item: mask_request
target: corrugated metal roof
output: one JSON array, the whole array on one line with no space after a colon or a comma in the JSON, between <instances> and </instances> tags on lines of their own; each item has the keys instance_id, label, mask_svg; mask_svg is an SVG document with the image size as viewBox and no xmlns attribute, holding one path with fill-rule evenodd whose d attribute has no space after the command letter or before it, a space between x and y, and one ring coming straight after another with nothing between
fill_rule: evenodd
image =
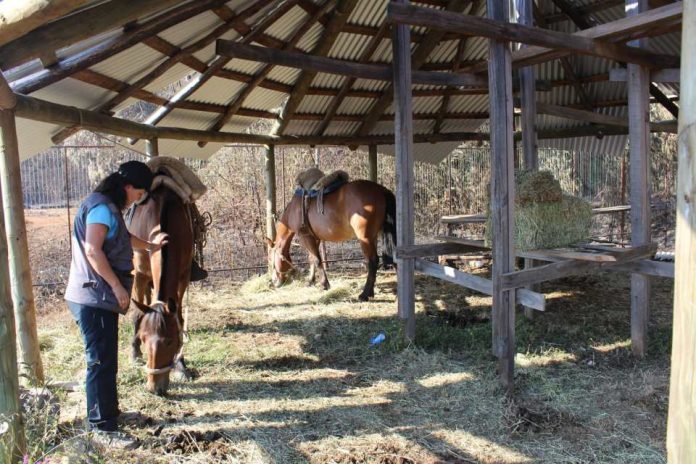
<instances>
[{"instance_id":1,"label":"corrugated metal roof","mask_svg":"<svg viewBox=\"0 0 696 464\"><path fill-rule=\"evenodd\" d=\"M348 19L353 32L339 32L328 54L332 58L351 60L360 58L371 39L370 35L355 32L358 27L377 29L385 19L388 0L360 0ZM88 68L126 85L131 84L168 58L142 42ZM112 91L72 79L65 79L32 94L40 98L83 108L97 109L116 94ZM208 10L157 34L160 38L179 48L192 44L221 24L224 20ZM189 96L187 101L228 105L246 84L227 78L213 77ZM585 137L567 140L540 141L540 146L608 153L616 153L625 147L625 136L603 137ZM50 146L50 135L60 129L55 126L24 121L19 123L20 147L24 157ZM287 41L311 15L305 8L295 5L263 33L275 40ZM244 100L244 108L278 113L289 95L285 93L259 86ZM220 113L175 109L159 124L202 129L207 129ZM622 100L626 94L626 83L605 80L582 84L591 102ZM607 60L571 54L568 58L578 77L602 74L619 65ZM447 111L451 113L469 113L488 112L488 95L459 95L450 97ZM198 75L184 60L146 86L144 90L158 94L187 75ZM556 105L583 104L574 86L566 85L537 93L539 101ZM203 150L193 142L161 141L160 151L181 156L206 157L216 145L210 143ZM351 96L344 99L337 111L338 115L367 116L377 99ZM57 51L59 58L72 56L122 34L120 27ZM324 115L335 97L309 93L299 104L296 112ZM455 56L459 41L449 39L437 45L426 60L430 63L442 63L447 70ZM416 148L416 159L438 163L457 143L434 144L424 144ZM464 64L485 59L488 52L488 40L476 37L466 38L463 57ZM680 50L680 34L676 32L651 39L649 48L659 53L677 55ZM558 60L534 65L537 79L547 81L569 79ZM275 65L266 78L293 89L302 70ZM413 100L413 113L437 115L442 107L442 96L415 96ZM466 119L443 120L440 130L445 133L477 131L485 121ZM299 41L297 48L308 53L316 47L324 31L324 25L317 21ZM315 135L321 121L291 120L283 133L294 135ZM311 87L339 90L347 78L343 76L316 72ZM226 66L226 70L251 76L259 72L265 64L233 58ZM333 121L327 127L325 135L351 135L362 126L359 121ZM579 126L580 122L538 114L537 125L541 129ZM356 79L351 88L357 91L382 92L390 86L387 81ZM392 58L391 40L388 33L370 59L374 62L389 62ZM625 8L620 5L591 14L599 23L623 18ZM37 60L5 73L11 81L42 69ZM244 132L255 121L251 118L235 115L223 130ZM419 134L433 132L435 118L414 120L414 131ZM214 59L215 44L211 43L193 56L206 65ZM245 22L252 28L276 6L278 2L269 2L264 8ZM378 121L371 133L377 135L393 134L393 121ZM578 28L570 21L554 21L549 27L560 31L573 32ZM552 0L539 0L537 5L544 14L559 13ZM249 7L249 1L231 0L226 6L237 13ZM625 115L625 105L596 110L602 114ZM658 86L669 95L678 94L679 84L665 83ZM239 41L239 32L230 29L222 38ZM479 16L485 14L486 2L476 2ZM116 109L120 110L136 102L130 97ZM587 5L597 0L575 0L575 6ZM416 85L415 90L436 89L436 86ZM317 8L324 4L324 0L311 0ZM384 113L393 116L393 104ZM422 28L413 28L413 32L427 32Z\"/></svg>"}]
</instances>

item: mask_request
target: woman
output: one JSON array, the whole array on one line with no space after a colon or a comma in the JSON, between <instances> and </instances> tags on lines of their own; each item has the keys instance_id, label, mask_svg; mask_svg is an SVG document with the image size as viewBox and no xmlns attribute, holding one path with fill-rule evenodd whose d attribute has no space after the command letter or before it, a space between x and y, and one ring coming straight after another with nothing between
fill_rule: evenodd
<instances>
[{"instance_id":1,"label":"woman","mask_svg":"<svg viewBox=\"0 0 696 464\"><path fill-rule=\"evenodd\" d=\"M166 244L166 234L160 234L151 242L133 236L128 232L122 214L127 207L141 199L149 189L153 179L153 174L147 165L138 161L130 161L120 165L118 170L105 178L81 204L74 221L74 230L72 238L72 259L69 278L65 296L68 306L80 328L84 340L87 366L86 382L87 414L90 430L115 433L119 414L116 382L118 350L118 315L126 313L129 306L133 265L133 248L146 249L153 253Z\"/></svg>"}]
</instances>

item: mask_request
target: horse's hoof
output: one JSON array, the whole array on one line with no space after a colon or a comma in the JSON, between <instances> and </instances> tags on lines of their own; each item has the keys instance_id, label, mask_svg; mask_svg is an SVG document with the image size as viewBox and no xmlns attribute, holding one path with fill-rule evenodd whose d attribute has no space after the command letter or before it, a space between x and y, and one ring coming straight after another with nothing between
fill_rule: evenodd
<instances>
[{"instance_id":1,"label":"horse's hoof","mask_svg":"<svg viewBox=\"0 0 696 464\"><path fill-rule=\"evenodd\" d=\"M327 281L327 283L322 284L323 289L325 290L329 290L330 289L330 285Z\"/></svg>"},{"instance_id":2,"label":"horse's hoof","mask_svg":"<svg viewBox=\"0 0 696 464\"><path fill-rule=\"evenodd\" d=\"M367 302L369 300L369 296L366 295L361 293L358 297L359 301L363 302Z\"/></svg>"}]
</instances>

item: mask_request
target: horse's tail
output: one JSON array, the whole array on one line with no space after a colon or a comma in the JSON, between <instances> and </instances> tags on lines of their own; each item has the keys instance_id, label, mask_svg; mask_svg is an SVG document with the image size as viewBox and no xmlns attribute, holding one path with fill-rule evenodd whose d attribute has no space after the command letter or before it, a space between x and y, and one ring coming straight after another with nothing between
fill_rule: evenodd
<instances>
[{"instance_id":1,"label":"horse's tail","mask_svg":"<svg viewBox=\"0 0 696 464\"><path fill-rule=\"evenodd\" d=\"M396 199L394 193L388 189L384 188L386 206L385 204L385 217L383 222L382 231L383 248L382 255L382 263L384 268L386 269L394 266L394 249L397 245L396 224Z\"/></svg>"}]
</instances>

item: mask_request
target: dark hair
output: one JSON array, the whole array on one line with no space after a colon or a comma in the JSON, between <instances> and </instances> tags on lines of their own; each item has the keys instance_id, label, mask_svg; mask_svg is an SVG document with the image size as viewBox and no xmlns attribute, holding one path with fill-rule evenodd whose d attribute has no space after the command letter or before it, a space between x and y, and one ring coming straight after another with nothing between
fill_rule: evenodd
<instances>
[{"instance_id":1,"label":"dark hair","mask_svg":"<svg viewBox=\"0 0 696 464\"><path fill-rule=\"evenodd\" d=\"M97 186L94 191L102 194L109 198L119 210L123 210L126 205L126 193L125 189L126 183L122 176L117 172L115 172L103 179Z\"/></svg>"}]
</instances>

